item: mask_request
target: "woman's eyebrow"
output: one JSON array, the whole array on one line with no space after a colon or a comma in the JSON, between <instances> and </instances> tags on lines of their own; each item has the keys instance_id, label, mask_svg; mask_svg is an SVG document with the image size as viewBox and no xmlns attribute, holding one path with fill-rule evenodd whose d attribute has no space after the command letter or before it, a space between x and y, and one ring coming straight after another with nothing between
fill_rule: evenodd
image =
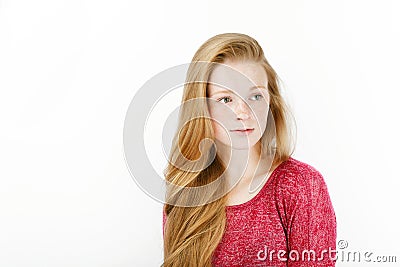
<instances>
[{"instance_id":1,"label":"woman's eyebrow","mask_svg":"<svg viewBox=\"0 0 400 267\"><path fill-rule=\"evenodd\" d=\"M216 92L213 92L211 95L227 93L232 93L232 91L230 90L220 90ZM250 88L249 89L249 90L262 89L266 89L266 87L261 85L257 85L255 86L254 86Z\"/></svg>"},{"instance_id":2,"label":"woman's eyebrow","mask_svg":"<svg viewBox=\"0 0 400 267\"><path fill-rule=\"evenodd\" d=\"M258 85L251 87L250 90L261 88L264 89L268 89L264 86L261 85Z\"/></svg>"}]
</instances>

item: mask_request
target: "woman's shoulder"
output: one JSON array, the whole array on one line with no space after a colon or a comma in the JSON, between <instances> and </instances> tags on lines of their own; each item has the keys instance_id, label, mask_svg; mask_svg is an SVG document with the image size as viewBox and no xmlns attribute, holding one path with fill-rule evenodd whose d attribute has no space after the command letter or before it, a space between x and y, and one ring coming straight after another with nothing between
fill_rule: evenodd
<instances>
[{"instance_id":1,"label":"woman's shoulder","mask_svg":"<svg viewBox=\"0 0 400 267\"><path fill-rule=\"evenodd\" d=\"M315 174L320 172L312 165L312 164L301 161L291 156L283 163L285 163L283 166L285 171L288 171L296 173L311 174Z\"/></svg>"},{"instance_id":2,"label":"woman's shoulder","mask_svg":"<svg viewBox=\"0 0 400 267\"><path fill-rule=\"evenodd\" d=\"M324 179L321 173L312 164L301 161L291 156L287 160L281 163L277 168L276 179L275 181L278 186L283 187L305 187L309 188L310 186L325 185Z\"/></svg>"}]
</instances>

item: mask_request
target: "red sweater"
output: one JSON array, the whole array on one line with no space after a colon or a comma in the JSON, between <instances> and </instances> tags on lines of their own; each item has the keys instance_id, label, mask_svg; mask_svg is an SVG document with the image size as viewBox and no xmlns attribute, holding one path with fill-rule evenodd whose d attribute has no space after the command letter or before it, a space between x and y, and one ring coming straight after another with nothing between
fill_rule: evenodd
<instances>
[{"instance_id":1,"label":"red sweater","mask_svg":"<svg viewBox=\"0 0 400 267\"><path fill-rule=\"evenodd\" d=\"M336 217L323 176L314 167L290 157L287 161L281 163L272 173L258 194L250 200L241 204L226 207L227 224L224 235L213 255L212 266L288 266L334 266L336 253ZM165 216L163 212L163 230L165 222Z\"/></svg>"}]
</instances>

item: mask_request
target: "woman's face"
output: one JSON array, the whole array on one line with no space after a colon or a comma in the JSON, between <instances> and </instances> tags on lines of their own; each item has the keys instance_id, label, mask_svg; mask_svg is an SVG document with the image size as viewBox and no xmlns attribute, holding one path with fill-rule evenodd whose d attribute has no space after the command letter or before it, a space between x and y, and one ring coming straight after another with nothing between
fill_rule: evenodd
<instances>
[{"instance_id":1,"label":"woman's face","mask_svg":"<svg viewBox=\"0 0 400 267\"><path fill-rule=\"evenodd\" d=\"M249 149L259 141L265 130L269 107L269 99L267 75L261 64L250 61L233 61L227 60L223 64L218 64L211 73L207 88L208 98L208 105L217 143L232 147L234 149Z\"/></svg>"}]
</instances>

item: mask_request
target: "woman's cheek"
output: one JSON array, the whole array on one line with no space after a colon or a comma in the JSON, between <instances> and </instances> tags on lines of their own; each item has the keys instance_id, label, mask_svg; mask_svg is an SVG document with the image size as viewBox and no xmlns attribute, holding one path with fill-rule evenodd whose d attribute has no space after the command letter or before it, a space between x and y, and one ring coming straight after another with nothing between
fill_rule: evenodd
<instances>
[{"instance_id":1,"label":"woman's cheek","mask_svg":"<svg viewBox=\"0 0 400 267\"><path fill-rule=\"evenodd\" d=\"M229 142L229 136L226 129L219 123L214 120L213 121L213 127L215 134L215 138L221 142L225 143L225 144Z\"/></svg>"},{"instance_id":2,"label":"woman's cheek","mask_svg":"<svg viewBox=\"0 0 400 267\"><path fill-rule=\"evenodd\" d=\"M261 123L266 122L266 121L268 117L269 106L265 105L261 105L259 104L260 105L255 105L252 107L256 120L257 120Z\"/></svg>"}]
</instances>

